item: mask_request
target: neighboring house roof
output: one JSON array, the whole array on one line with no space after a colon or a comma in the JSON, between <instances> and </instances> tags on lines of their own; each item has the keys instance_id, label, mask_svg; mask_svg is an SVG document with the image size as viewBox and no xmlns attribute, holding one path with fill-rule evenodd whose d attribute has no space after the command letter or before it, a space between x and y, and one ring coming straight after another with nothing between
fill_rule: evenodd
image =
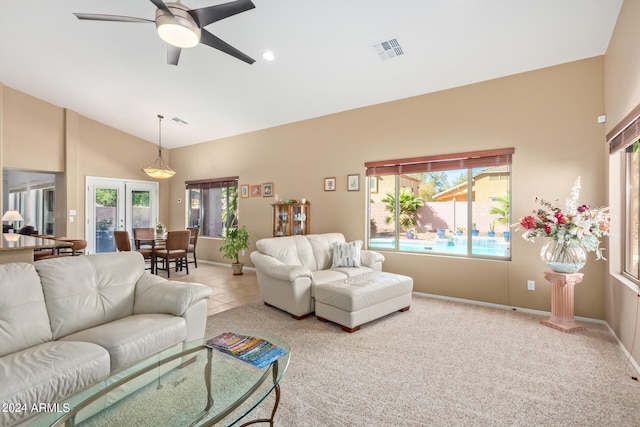
<instances>
[{"instance_id":1,"label":"neighboring house roof","mask_svg":"<svg viewBox=\"0 0 640 427\"><path fill-rule=\"evenodd\" d=\"M433 200L450 199L458 195L467 195L468 191L467 181L459 184L434 195ZM494 175L509 172L509 167L505 165L482 169L472 175L472 179L478 179L483 177L487 175Z\"/></svg>"}]
</instances>

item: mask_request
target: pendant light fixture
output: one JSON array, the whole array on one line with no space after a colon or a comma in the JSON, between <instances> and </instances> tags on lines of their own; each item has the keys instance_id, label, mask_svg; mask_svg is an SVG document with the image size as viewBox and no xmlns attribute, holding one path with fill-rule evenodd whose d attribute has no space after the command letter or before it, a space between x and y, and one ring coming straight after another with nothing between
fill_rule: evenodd
<instances>
[{"instance_id":1,"label":"pendant light fixture","mask_svg":"<svg viewBox=\"0 0 640 427\"><path fill-rule=\"evenodd\" d=\"M158 115L159 121L159 127L158 150L158 156L153 164L147 167L142 169L142 171L149 176L156 179L163 179L170 178L176 174L176 171L170 168L164 160L162 156L161 129L161 124L163 117L162 115Z\"/></svg>"}]
</instances>

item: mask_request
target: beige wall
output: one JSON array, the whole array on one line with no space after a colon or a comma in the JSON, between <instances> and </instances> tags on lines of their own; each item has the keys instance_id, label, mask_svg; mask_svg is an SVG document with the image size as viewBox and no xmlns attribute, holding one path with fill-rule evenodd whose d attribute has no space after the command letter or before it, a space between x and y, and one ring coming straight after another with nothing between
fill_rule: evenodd
<instances>
[{"instance_id":1,"label":"beige wall","mask_svg":"<svg viewBox=\"0 0 640 427\"><path fill-rule=\"evenodd\" d=\"M171 226L183 225L184 204L177 204L177 197L184 197L184 181L238 175L241 185L274 182L274 192L282 198L306 198L311 204L311 229L313 233L340 231L350 240L365 238L366 218L366 191L348 192L345 187L347 174L364 174L364 162L369 161L511 147L515 147L513 170L513 214L517 219L535 208L535 196L564 200L577 176L582 176L584 201L596 206L605 204L604 164L606 157L603 126L596 119L604 111L603 58L599 57L541 70L389 103L364 108L220 140L172 150L172 166L180 172L170 183L169 203ZM543 266L537 255L543 242L531 244L518 237L513 240L513 260L509 262L448 258L436 256L386 253L385 269L414 276L416 291L550 311L550 286L543 278ZM591 257L585 272L585 279L576 295L576 315L595 318L604 318L603 291L605 262L597 262ZM240 223L248 226L252 242L272 234L271 198L240 199ZM200 239L198 256L220 261L217 239ZM337 177L337 191L323 192L323 178ZM527 279L536 280L536 291L526 291Z\"/></svg>"},{"instance_id":2,"label":"beige wall","mask_svg":"<svg viewBox=\"0 0 640 427\"><path fill-rule=\"evenodd\" d=\"M640 28L637 24L637 18L640 14L640 2L625 0L605 57L605 82L607 126L607 133L622 122L620 121L640 104L640 55L636 46L640 38ZM635 361L640 361L640 346L632 344L640 341L640 324L638 314L638 287L618 274L621 269L621 239L612 236L609 242L610 250L610 274L605 277L606 281L604 298L605 302L606 320L629 352L633 351L632 356ZM619 210L623 184L619 178L620 166L618 155L611 157L609 164L609 203L614 213ZM612 222L612 232L613 236L620 236L619 215Z\"/></svg>"},{"instance_id":3,"label":"beige wall","mask_svg":"<svg viewBox=\"0 0 640 427\"><path fill-rule=\"evenodd\" d=\"M3 147L2 166L7 167L39 171L56 172L64 172L64 110L55 106L7 87L4 87L2 94L2 140L6 142Z\"/></svg>"}]
</instances>

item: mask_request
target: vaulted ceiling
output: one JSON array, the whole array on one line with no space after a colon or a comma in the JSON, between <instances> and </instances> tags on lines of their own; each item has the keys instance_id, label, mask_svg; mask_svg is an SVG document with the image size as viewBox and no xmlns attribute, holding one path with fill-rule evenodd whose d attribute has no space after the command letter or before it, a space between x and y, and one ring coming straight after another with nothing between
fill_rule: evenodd
<instances>
[{"instance_id":1,"label":"vaulted ceiling","mask_svg":"<svg viewBox=\"0 0 640 427\"><path fill-rule=\"evenodd\" d=\"M366 106L409 97L605 54L623 0L374 0L364 1L342 0L253 0L255 8L206 26L207 30L256 60L252 66L203 44L183 50L178 66L166 64L167 48L152 24L89 21L77 19L72 12L123 15L154 20L156 8L150 0L105 1L89 0L28 0L3 2L0 15L0 83L147 140L157 142L157 114L163 114L163 145L170 148L198 143ZM400 56L382 60L373 45L395 38L403 51ZM224 3L216 0L184 0L185 7L198 8ZM263 51L272 50L276 58L271 63L262 58ZM178 118L189 124L181 125L172 120Z\"/></svg>"}]
</instances>

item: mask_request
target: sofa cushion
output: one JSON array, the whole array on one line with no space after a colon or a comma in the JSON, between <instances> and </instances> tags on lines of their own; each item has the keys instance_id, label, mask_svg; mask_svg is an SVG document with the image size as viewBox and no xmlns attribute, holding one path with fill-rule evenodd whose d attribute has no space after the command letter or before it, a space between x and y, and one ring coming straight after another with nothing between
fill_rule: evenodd
<instances>
[{"instance_id":1,"label":"sofa cushion","mask_svg":"<svg viewBox=\"0 0 640 427\"><path fill-rule=\"evenodd\" d=\"M361 266L359 267L342 267L329 269L332 271L339 272L344 274L349 277L352 277L364 275L370 273L374 271L373 269L368 267Z\"/></svg>"},{"instance_id":2,"label":"sofa cushion","mask_svg":"<svg viewBox=\"0 0 640 427\"><path fill-rule=\"evenodd\" d=\"M360 267L360 253L362 245L362 240L356 240L356 241L347 243L333 242L332 246L333 254L332 268L341 267Z\"/></svg>"},{"instance_id":3,"label":"sofa cushion","mask_svg":"<svg viewBox=\"0 0 640 427\"><path fill-rule=\"evenodd\" d=\"M65 398L96 382L109 374L109 354L105 349L97 345L83 342L66 342L54 341L37 345L27 349L0 358L0 402L24 404L27 409L31 409L34 404L49 403L58 403L62 404ZM14 411L10 412L1 411L0 416L0 426L13 425L19 421L35 414Z\"/></svg>"},{"instance_id":4,"label":"sofa cushion","mask_svg":"<svg viewBox=\"0 0 640 427\"><path fill-rule=\"evenodd\" d=\"M11 263L0 265L0 322L0 357L21 350L52 340L52 333L44 297L40 281L33 264L25 263Z\"/></svg>"},{"instance_id":5,"label":"sofa cushion","mask_svg":"<svg viewBox=\"0 0 640 427\"><path fill-rule=\"evenodd\" d=\"M61 257L34 262L41 281L54 340L75 332L103 324L133 314L135 284L144 272L144 260L141 254L134 252L106 253L72 257Z\"/></svg>"},{"instance_id":6,"label":"sofa cushion","mask_svg":"<svg viewBox=\"0 0 640 427\"><path fill-rule=\"evenodd\" d=\"M256 246L259 251L265 254L273 257L288 265L298 265L303 266L313 271L318 269L312 248L306 236L287 236L289 237L270 238L262 239L256 242Z\"/></svg>"},{"instance_id":7,"label":"sofa cushion","mask_svg":"<svg viewBox=\"0 0 640 427\"><path fill-rule=\"evenodd\" d=\"M93 343L105 348L110 353L110 367L112 371L126 367L141 359L165 349L182 341L186 338L186 323L184 318L165 314L143 314L139 315L133 315L63 337L60 341L77 341Z\"/></svg>"},{"instance_id":8,"label":"sofa cushion","mask_svg":"<svg viewBox=\"0 0 640 427\"><path fill-rule=\"evenodd\" d=\"M306 235L307 238L312 248L317 267L317 268L311 270L324 270L329 268L332 266L333 258L333 250L332 246L334 242L343 243L346 241L342 233L324 233L324 234Z\"/></svg>"},{"instance_id":9,"label":"sofa cushion","mask_svg":"<svg viewBox=\"0 0 640 427\"><path fill-rule=\"evenodd\" d=\"M338 280L345 279L348 277L346 274L337 270L320 270L312 272L312 284L315 285L322 284Z\"/></svg>"}]
</instances>

